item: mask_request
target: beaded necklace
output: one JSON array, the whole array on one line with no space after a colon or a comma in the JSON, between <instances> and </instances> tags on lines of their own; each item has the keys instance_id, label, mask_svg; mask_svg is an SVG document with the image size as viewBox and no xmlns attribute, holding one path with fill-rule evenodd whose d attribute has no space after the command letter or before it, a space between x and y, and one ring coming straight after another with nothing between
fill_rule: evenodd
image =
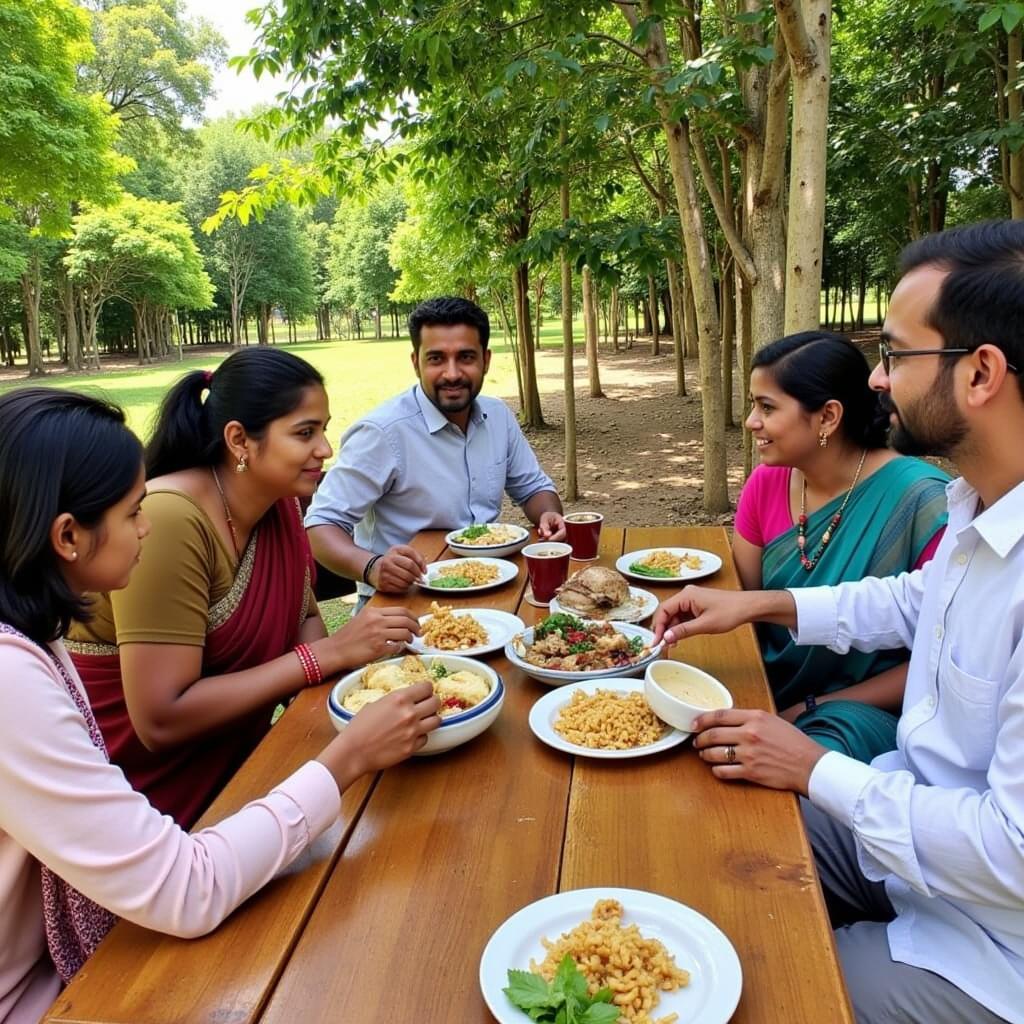
<instances>
[{"instance_id":1,"label":"beaded necklace","mask_svg":"<svg viewBox=\"0 0 1024 1024\"><path fill-rule=\"evenodd\" d=\"M800 561L804 569L809 572L813 569L822 556L838 526L853 490L856 486L862 471L867 453L866 448L862 453L853 481L840 507L832 517L822 536L821 542L813 557L808 558L805 552L806 540L805 536L807 519L806 510L806 477L802 478L801 507L798 523L797 545Z\"/></svg>"},{"instance_id":2,"label":"beaded necklace","mask_svg":"<svg viewBox=\"0 0 1024 1024\"><path fill-rule=\"evenodd\" d=\"M225 494L223 490L215 467L211 466L211 470L218 491L221 498L224 511L232 542L236 557L236 561L240 561L240 554L236 532L233 520Z\"/></svg>"}]
</instances>

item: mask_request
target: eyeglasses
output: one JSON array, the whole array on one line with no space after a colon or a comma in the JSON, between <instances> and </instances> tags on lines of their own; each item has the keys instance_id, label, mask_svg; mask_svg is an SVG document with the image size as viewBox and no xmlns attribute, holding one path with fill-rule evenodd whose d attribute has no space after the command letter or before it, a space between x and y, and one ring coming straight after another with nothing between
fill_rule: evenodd
<instances>
[{"instance_id":1,"label":"eyeglasses","mask_svg":"<svg viewBox=\"0 0 1024 1024\"><path fill-rule=\"evenodd\" d=\"M884 372L888 375L890 371L890 363L892 359L919 356L959 356L970 354L974 349L963 347L921 350L917 349L905 350L893 350L887 343L883 342L879 344L879 356ZM1020 372L1015 365L1007 361L1007 368L1016 375Z\"/></svg>"}]
</instances>

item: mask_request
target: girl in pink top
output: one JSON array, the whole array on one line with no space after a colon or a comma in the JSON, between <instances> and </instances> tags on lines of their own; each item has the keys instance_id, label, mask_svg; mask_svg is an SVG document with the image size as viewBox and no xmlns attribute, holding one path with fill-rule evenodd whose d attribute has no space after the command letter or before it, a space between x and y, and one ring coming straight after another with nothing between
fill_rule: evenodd
<instances>
[{"instance_id":1,"label":"girl in pink top","mask_svg":"<svg viewBox=\"0 0 1024 1024\"><path fill-rule=\"evenodd\" d=\"M745 425L752 433L761 461L740 493L735 522L733 551L744 589L775 589L827 585L914 570L932 557L946 523L945 473L921 460L899 456L885 448L890 414L867 384L871 368L858 348L842 335L816 331L785 337L759 350L753 359L750 387L752 408ZM865 761L896 746L896 723L906 678L907 651L851 652L841 657L824 648L797 646L786 629L763 625L758 631L767 672L780 713L824 745Z\"/></svg>"},{"instance_id":2,"label":"girl in pink top","mask_svg":"<svg viewBox=\"0 0 1024 1024\"><path fill-rule=\"evenodd\" d=\"M300 853L337 817L341 792L364 772L379 770L412 754L440 722L429 683L403 689L367 708L320 754L266 795L211 828L189 836L130 787L120 769L110 764L84 691L60 639L71 618L89 616L83 594L123 588L138 558L148 525L140 507L144 492L141 446L125 426L121 410L93 398L54 389L22 389L0 398L0 689L4 710L0 721L0 1024L37 1022L68 979L79 968L119 916L181 937L205 934Z\"/></svg>"}]
</instances>

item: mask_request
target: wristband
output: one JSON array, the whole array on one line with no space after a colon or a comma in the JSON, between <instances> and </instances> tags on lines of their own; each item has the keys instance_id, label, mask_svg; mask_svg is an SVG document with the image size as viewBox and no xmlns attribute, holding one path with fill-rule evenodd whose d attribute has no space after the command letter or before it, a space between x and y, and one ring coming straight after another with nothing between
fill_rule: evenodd
<instances>
[{"instance_id":1,"label":"wristband","mask_svg":"<svg viewBox=\"0 0 1024 1024\"><path fill-rule=\"evenodd\" d=\"M372 568L384 555L376 554L370 558L364 567L362 574L362 580L365 584L370 585L369 578L369 574Z\"/></svg>"},{"instance_id":2,"label":"wristband","mask_svg":"<svg viewBox=\"0 0 1024 1024\"><path fill-rule=\"evenodd\" d=\"M322 683L323 675L318 660L309 645L303 643L296 646L294 650L300 661L306 681L306 687Z\"/></svg>"},{"instance_id":3,"label":"wristband","mask_svg":"<svg viewBox=\"0 0 1024 1024\"><path fill-rule=\"evenodd\" d=\"M817 707L816 697L812 694L807 696L805 699L805 706L806 712L814 712Z\"/></svg>"}]
</instances>

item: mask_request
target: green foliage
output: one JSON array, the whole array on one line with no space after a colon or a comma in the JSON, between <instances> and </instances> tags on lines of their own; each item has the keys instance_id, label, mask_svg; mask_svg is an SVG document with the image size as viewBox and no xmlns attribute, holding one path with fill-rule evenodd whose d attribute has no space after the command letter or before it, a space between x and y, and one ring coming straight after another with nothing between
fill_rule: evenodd
<instances>
[{"instance_id":1,"label":"green foliage","mask_svg":"<svg viewBox=\"0 0 1024 1024\"><path fill-rule=\"evenodd\" d=\"M65 262L72 279L104 298L116 295L130 302L144 300L171 309L203 309L212 304L212 287L190 229L178 205L124 195L118 204L105 208L86 205L74 221L74 234Z\"/></svg>"},{"instance_id":2,"label":"green foliage","mask_svg":"<svg viewBox=\"0 0 1024 1024\"><path fill-rule=\"evenodd\" d=\"M0 92L4 107L0 120L0 217L16 215L34 229L59 232L66 226L72 202L83 198L101 200L111 194L119 165L111 151L117 126L104 100L96 94L88 95L79 90L78 66L93 57L86 14L68 0L0 0Z\"/></svg>"}]
</instances>

